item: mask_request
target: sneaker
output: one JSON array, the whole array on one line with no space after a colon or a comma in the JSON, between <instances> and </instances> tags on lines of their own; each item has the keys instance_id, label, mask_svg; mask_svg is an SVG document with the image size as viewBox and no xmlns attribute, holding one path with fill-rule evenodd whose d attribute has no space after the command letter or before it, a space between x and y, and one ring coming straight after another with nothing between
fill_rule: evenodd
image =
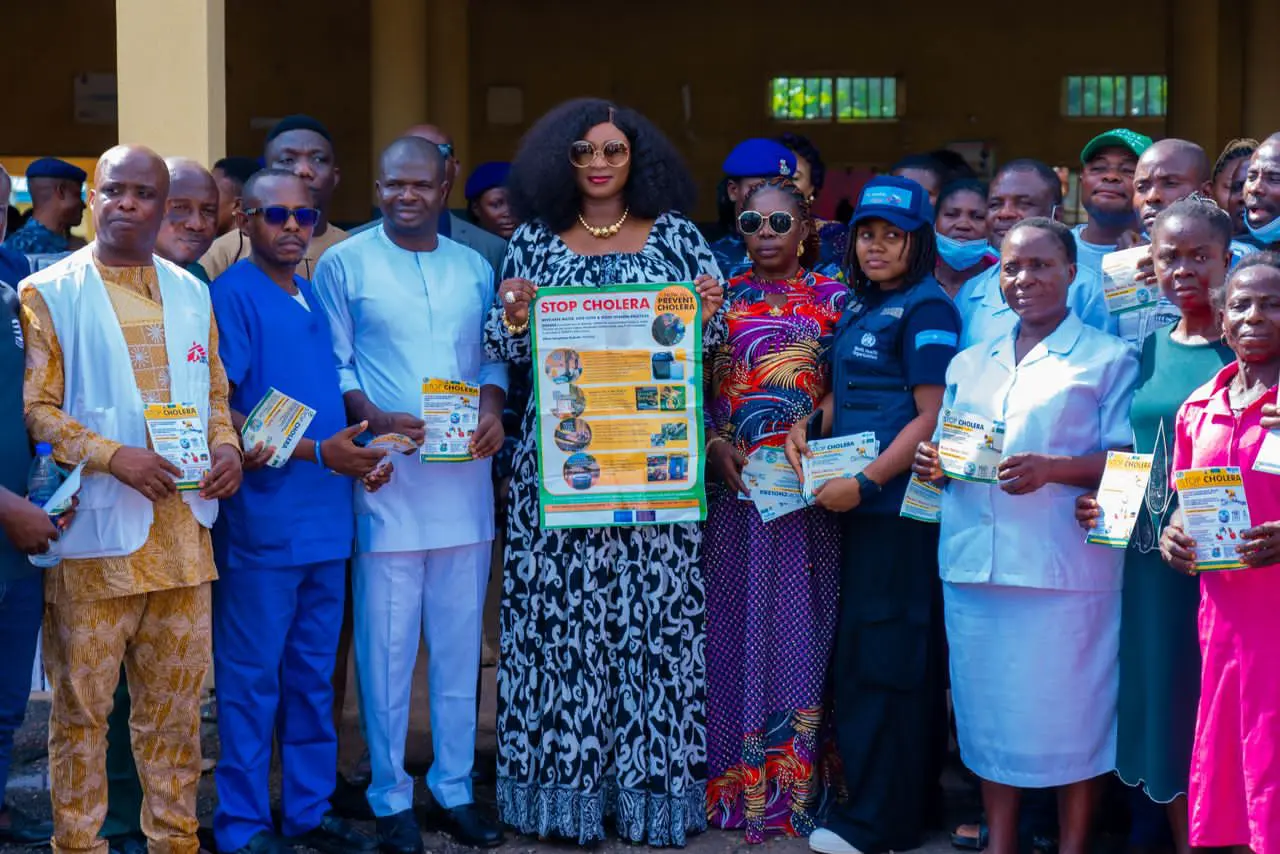
<instances>
[{"instance_id":1,"label":"sneaker","mask_svg":"<svg viewBox=\"0 0 1280 854\"><path fill-rule=\"evenodd\" d=\"M808 837L809 850L823 854L864 854L861 850L833 832L824 828L819 828Z\"/></svg>"}]
</instances>

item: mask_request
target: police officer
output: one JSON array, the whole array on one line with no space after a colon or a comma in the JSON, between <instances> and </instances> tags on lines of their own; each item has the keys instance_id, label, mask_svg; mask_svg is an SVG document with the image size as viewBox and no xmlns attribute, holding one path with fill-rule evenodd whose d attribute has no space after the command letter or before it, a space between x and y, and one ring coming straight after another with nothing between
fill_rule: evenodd
<instances>
[{"instance_id":1,"label":"police officer","mask_svg":"<svg viewBox=\"0 0 1280 854\"><path fill-rule=\"evenodd\" d=\"M56 158L46 157L32 161L25 172L33 205L32 215L22 227L7 237L5 247L29 255L42 255L64 253L83 244L71 237L70 230L81 223L85 206L82 197L86 172L73 164Z\"/></svg>"},{"instance_id":2,"label":"police officer","mask_svg":"<svg viewBox=\"0 0 1280 854\"><path fill-rule=\"evenodd\" d=\"M855 298L837 326L831 350L833 389L808 421L797 424L787 439L787 455L797 470L810 438L874 431L880 445L880 455L854 478L829 480L816 494L817 503L842 516L841 609L834 662L834 718L849 796L809 838L810 849L827 854L876 854L919 847L929 796L936 795L940 761L939 738L946 735L936 526L899 516L916 444L933 436L943 394L947 366L958 349L961 316L932 274L936 254L929 197L919 183L900 177L877 177L864 186L853 218L846 268Z\"/></svg>"},{"instance_id":3,"label":"police officer","mask_svg":"<svg viewBox=\"0 0 1280 854\"><path fill-rule=\"evenodd\" d=\"M748 255L744 239L737 231L736 218L748 193L756 186L774 177L790 178L796 171L796 155L780 142L762 137L741 141L730 153L723 163L725 215L734 223L730 233L712 243L711 248L719 267L727 280L749 271L752 263Z\"/></svg>"}]
</instances>

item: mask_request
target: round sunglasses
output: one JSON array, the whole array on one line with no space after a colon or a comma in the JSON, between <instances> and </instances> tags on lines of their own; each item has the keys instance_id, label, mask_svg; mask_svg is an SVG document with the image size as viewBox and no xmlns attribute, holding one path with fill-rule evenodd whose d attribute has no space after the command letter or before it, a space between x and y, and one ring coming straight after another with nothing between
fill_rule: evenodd
<instances>
[{"instance_id":1,"label":"round sunglasses","mask_svg":"<svg viewBox=\"0 0 1280 854\"><path fill-rule=\"evenodd\" d=\"M579 140L571 144L569 152L569 159L574 166L581 169L587 168L594 164L598 156L602 158L605 164L610 167L619 167L629 162L630 150L628 143L623 140L614 140L606 141L600 148L588 140Z\"/></svg>"},{"instance_id":2,"label":"round sunglasses","mask_svg":"<svg viewBox=\"0 0 1280 854\"><path fill-rule=\"evenodd\" d=\"M248 208L242 212L247 216L261 215L266 224L273 227L280 227L285 225L291 215L299 227L308 228L316 225L320 216L320 210L310 207L291 208L281 205L269 205L271 206Z\"/></svg>"},{"instance_id":3,"label":"round sunglasses","mask_svg":"<svg viewBox=\"0 0 1280 854\"><path fill-rule=\"evenodd\" d=\"M779 236L784 236L794 227L795 218L792 213L785 211L775 211L767 215L755 210L748 210L740 213L737 220L739 231L744 235L751 235L757 233L763 226L766 220L772 232Z\"/></svg>"}]
</instances>

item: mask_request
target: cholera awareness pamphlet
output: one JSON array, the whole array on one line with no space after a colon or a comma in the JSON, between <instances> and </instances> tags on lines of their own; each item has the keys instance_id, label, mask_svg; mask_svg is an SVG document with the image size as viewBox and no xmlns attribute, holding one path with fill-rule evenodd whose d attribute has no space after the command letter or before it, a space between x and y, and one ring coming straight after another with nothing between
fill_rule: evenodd
<instances>
[{"instance_id":1,"label":"cholera awareness pamphlet","mask_svg":"<svg viewBox=\"0 0 1280 854\"><path fill-rule=\"evenodd\" d=\"M541 524L547 528L622 526L702 521L706 516L703 470L702 336L699 299L691 282L540 289L531 309L540 492Z\"/></svg>"},{"instance_id":2,"label":"cholera awareness pamphlet","mask_svg":"<svg viewBox=\"0 0 1280 854\"><path fill-rule=\"evenodd\" d=\"M985 419L978 415L949 409L944 412L938 451L941 467L945 474L958 480L980 483L997 483L998 466L1003 452L1004 423Z\"/></svg>"},{"instance_id":3,"label":"cholera awareness pamphlet","mask_svg":"<svg viewBox=\"0 0 1280 854\"><path fill-rule=\"evenodd\" d=\"M250 450L259 444L276 449L267 466L281 468L291 457L295 449L315 415L315 410L285 395L274 388L270 388L246 418L242 430L243 443L246 450Z\"/></svg>"},{"instance_id":4,"label":"cholera awareness pamphlet","mask_svg":"<svg viewBox=\"0 0 1280 854\"><path fill-rule=\"evenodd\" d=\"M144 416L154 452L160 455L179 469L182 473L177 479L177 488L182 491L198 489L201 480L211 467L210 455L204 427L197 408L193 405L179 404L152 404L145 407Z\"/></svg>"},{"instance_id":5,"label":"cholera awareness pamphlet","mask_svg":"<svg viewBox=\"0 0 1280 854\"><path fill-rule=\"evenodd\" d=\"M1108 451L1104 472L1096 496L1100 511L1095 527L1086 534L1087 543L1119 548L1127 548L1150 478L1154 455Z\"/></svg>"},{"instance_id":6,"label":"cholera awareness pamphlet","mask_svg":"<svg viewBox=\"0 0 1280 854\"><path fill-rule=\"evenodd\" d=\"M470 443L478 424L479 412L479 386L468 383L428 378L422 384L421 417L424 423L425 440L422 446L420 458L422 462L458 462L471 460Z\"/></svg>"},{"instance_id":7,"label":"cholera awareness pamphlet","mask_svg":"<svg viewBox=\"0 0 1280 854\"><path fill-rule=\"evenodd\" d=\"M1250 516L1239 467L1193 469L1176 472L1175 478L1184 530L1196 543L1196 569L1202 571L1237 569L1245 566L1235 549L1242 541L1240 534L1251 527Z\"/></svg>"},{"instance_id":8,"label":"cholera awareness pamphlet","mask_svg":"<svg viewBox=\"0 0 1280 854\"><path fill-rule=\"evenodd\" d=\"M853 435L814 440L808 443L812 456L802 457L803 485L803 496L807 502L815 502L818 489L832 479L852 479L879 455L879 444L874 432L867 431Z\"/></svg>"}]
</instances>

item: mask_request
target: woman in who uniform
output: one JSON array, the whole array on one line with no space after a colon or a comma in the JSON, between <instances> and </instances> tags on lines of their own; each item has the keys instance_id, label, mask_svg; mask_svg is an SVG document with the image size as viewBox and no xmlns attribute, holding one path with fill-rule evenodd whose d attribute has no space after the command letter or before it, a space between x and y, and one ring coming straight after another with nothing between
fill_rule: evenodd
<instances>
[{"instance_id":1,"label":"woman in who uniform","mask_svg":"<svg viewBox=\"0 0 1280 854\"><path fill-rule=\"evenodd\" d=\"M1107 450L1128 447L1132 440L1128 416L1138 359L1120 339L1086 326L1068 307L1068 289L1076 274L1075 241L1066 225L1037 216L1012 226L1001 244L1000 282L1003 296L1017 317L1012 331L966 349L949 365L943 409L969 421L1005 425L996 483L947 480L940 467L937 440L920 443L914 471L920 478L944 484L939 554L943 582L952 687L962 761L981 779L991 854L1015 854L1021 789L1058 787L1061 854L1085 853L1100 777L1114 770L1122 552L1086 544L1074 520L1075 497L1099 485Z\"/></svg>"},{"instance_id":2,"label":"woman in who uniform","mask_svg":"<svg viewBox=\"0 0 1280 854\"><path fill-rule=\"evenodd\" d=\"M826 673L835 629L839 567L838 525L835 516L821 508L808 508L765 522L755 505L738 497L746 489L741 474L749 455L763 448L780 449L792 424L808 416L832 386L826 353L850 291L841 283L810 271L819 258L818 234L804 196L792 181L775 178L750 190L738 220L753 267L730 281L726 293L729 340L712 352L707 371L710 378L708 472L717 481L708 487L709 511L704 537L704 571L707 586L708 818L713 827L745 829L747 842L763 842L767 833L809 836L823 800L821 741Z\"/></svg>"},{"instance_id":3,"label":"woman in who uniform","mask_svg":"<svg viewBox=\"0 0 1280 854\"><path fill-rule=\"evenodd\" d=\"M818 505L839 514L842 535L840 612L834 661L834 722L849 798L831 811L823 827L810 835L810 849L828 854L870 854L915 848L920 844L928 796L940 770L937 741L945 732L937 578L937 528L899 515L916 445L932 435L942 397L946 367L956 352L960 328L959 313L933 277L935 254L931 207L923 187L905 178L877 177L864 186L854 216L847 267L854 300L839 323L831 352L833 387L812 417L796 424L787 438L787 457L798 472L811 434L842 436L873 430L880 443L880 455L854 478L832 480L817 490Z\"/></svg>"},{"instance_id":4,"label":"woman in who uniform","mask_svg":"<svg viewBox=\"0 0 1280 854\"><path fill-rule=\"evenodd\" d=\"M1152 333L1143 343L1139 377L1129 414L1137 452L1153 455L1152 472L1125 556L1120 637L1120 672L1116 768L1121 780L1141 788L1152 802L1168 805L1168 818L1178 854L1188 854L1187 787L1199 694L1200 654L1196 626L1200 595L1198 580L1168 570L1159 553L1159 535L1176 513L1177 501L1171 486L1176 411L1193 391L1235 358L1222 337L1220 316L1211 303L1211 294L1223 286L1231 259L1232 218L1210 200L1194 194L1169 206L1157 216L1151 232L1154 273L1164 297L1175 305L1181 318L1175 325ZM1078 497L1075 515L1085 529L1092 529L1101 512L1094 492Z\"/></svg>"}]
</instances>

